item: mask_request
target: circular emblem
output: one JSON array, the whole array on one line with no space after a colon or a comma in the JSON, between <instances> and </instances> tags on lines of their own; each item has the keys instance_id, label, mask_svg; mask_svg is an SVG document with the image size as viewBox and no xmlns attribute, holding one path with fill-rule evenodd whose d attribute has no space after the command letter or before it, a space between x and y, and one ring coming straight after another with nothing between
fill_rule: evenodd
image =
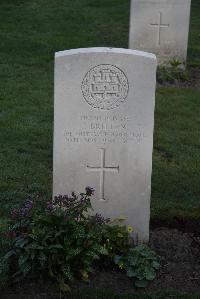
<instances>
[{"instance_id":1,"label":"circular emblem","mask_svg":"<svg viewBox=\"0 0 200 299\"><path fill-rule=\"evenodd\" d=\"M86 102L94 108L104 110L108 110L113 109L117 107L124 102L128 94L129 87L127 78L123 71L117 67L112 65L107 64L103 64L94 67L88 71L83 80L82 83L81 89Z\"/></svg>"}]
</instances>

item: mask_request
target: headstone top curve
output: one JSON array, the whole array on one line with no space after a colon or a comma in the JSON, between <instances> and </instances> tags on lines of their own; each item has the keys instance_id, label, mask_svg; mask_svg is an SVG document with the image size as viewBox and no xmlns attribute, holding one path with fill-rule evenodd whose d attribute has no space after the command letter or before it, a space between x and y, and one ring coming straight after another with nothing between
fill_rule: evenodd
<instances>
[{"instance_id":1,"label":"headstone top curve","mask_svg":"<svg viewBox=\"0 0 200 299\"><path fill-rule=\"evenodd\" d=\"M67 50L61 51L55 53L55 58L56 58L69 55L83 54L100 53L123 54L131 55L138 56L139 56L152 59L156 61L156 55L151 53L137 50L121 48L97 47L92 47L90 48L80 48Z\"/></svg>"}]
</instances>

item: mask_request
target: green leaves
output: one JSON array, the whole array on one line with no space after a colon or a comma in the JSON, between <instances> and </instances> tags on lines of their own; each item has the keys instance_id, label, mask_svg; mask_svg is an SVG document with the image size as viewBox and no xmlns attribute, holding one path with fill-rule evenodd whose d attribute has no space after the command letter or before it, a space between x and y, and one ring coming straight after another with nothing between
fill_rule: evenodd
<instances>
[{"instance_id":1,"label":"green leaves","mask_svg":"<svg viewBox=\"0 0 200 299\"><path fill-rule=\"evenodd\" d=\"M180 61L176 60L171 60L168 65L162 65L158 67L157 74L157 80L160 84L171 83L171 84L176 82L178 81L183 82L188 81L189 77L188 76L188 72L184 70L180 67Z\"/></svg>"},{"instance_id":2,"label":"green leaves","mask_svg":"<svg viewBox=\"0 0 200 299\"><path fill-rule=\"evenodd\" d=\"M105 247L101 246L99 246L98 250L97 250L99 254L104 255L108 255L108 251Z\"/></svg>"},{"instance_id":3,"label":"green leaves","mask_svg":"<svg viewBox=\"0 0 200 299\"><path fill-rule=\"evenodd\" d=\"M135 278L135 286L138 287L146 287L147 283L152 280L156 277L156 270L158 270L160 266L159 259L156 253L150 249L147 245L142 244L131 248L130 248L127 255L117 256L116 255L114 260L117 265L122 269L125 269L128 277L133 278L131 277Z\"/></svg>"},{"instance_id":4,"label":"green leaves","mask_svg":"<svg viewBox=\"0 0 200 299\"><path fill-rule=\"evenodd\" d=\"M7 252L4 257L4 260L8 260L9 259L14 255L16 255L16 254L15 250L11 250Z\"/></svg>"},{"instance_id":5,"label":"green leaves","mask_svg":"<svg viewBox=\"0 0 200 299\"><path fill-rule=\"evenodd\" d=\"M85 281L89 281L89 273L92 272L92 268L94 261L99 260L103 262L113 263L117 264L119 268L126 271L128 277L134 278L136 287L145 287L147 283L155 278L157 269L159 269L159 261L157 255L147 246L142 244L132 248L127 227L119 221L110 223L110 220L106 219L99 214L91 216L86 213L91 206L89 195L94 190L88 187L86 194L82 193L80 198L74 194L70 197L66 196L58 196L53 202L48 204L49 210L42 209L31 214L31 216L24 220L13 224L10 231L14 232L13 237L12 249L4 256L4 261L14 265L13 279L22 279L27 276L42 277L46 278L47 275L56 280L62 292L70 292L69 282L76 277L81 278Z\"/></svg>"},{"instance_id":6,"label":"green leaves","mask_svg":"<svg viewBox=\"0 0 200 299\"><path fill-rule=\"evenodd\" d=\"M135 273L134 269L130 268L127 270L127 276L131 278L136 276L136 271Z\"/></svg>"},{"instance_id":7,"label":"green leaves","mask_svg":"<svg viewBox=\"0 0 200 299\"><path fill-rule=\"evenodd\" d=\"M116 255L119 255L126 254L130 246L130 240L126 225L123 225L122 221L118 221L115 225L116 221L109 225L104 225L103 240L104 245L108 253L107 263L108 262L113 262L114 259Z\"/></svg>"},{"instance_id":8,"label":"green leaves","mask_svg":"<svg viewBox=\"0 0 200 299\"><path fill-rule=\"evenodd\" d=\"M21 273L25 278L29 273L31 270L31 264L29 259L29 255L25 254L24 255L20 255L18 260L18 264L20 271L19 277Z\"/></svg>"},{"instance_id":9,"label":"green leaves","mask_svg":"<svg viewBox=\"0 0 200 299\"><path fill-rule=\"evenodd\" d=\"M15 246L16 247L22 248L29 242L28 239L21 237L17 238L16 237Z\"/></svg>"},{"instance_id":10,"label":"green leaves","mask_svg":"<svg viewBox=\"0 0 200 299\"><path fill-rule=\"evenodd\" d=\"M157 260L153 260L152 263L152 267L157 270L160 268L160 264Z\"/></svg>"},{"instance_id":11,"label":"green leaves","mask_svg":"<svg viewBox=\"0 0 200 299\"><path fill-rule=\"evenodd\" d=\"M42 209L34 211L29 218L13 224L13 229L15 232L15 237L12 244L13 249L8 252L4 258L12 263L16 265L16 271L13 276L18 279L29 275L38 276L38 275L46 277L46 275L57 280L62 292L69 291L69 287L68 282L74 278L78 273L84 280L88 279L88 274L92 269L92 265L94 261L104 256L108 255L108 251L104 244L105 221L103 217L98 216L98 220L101 220L101 225L97 222L95 217L90 216L86 213L91 206L90 200L90 196L94 189L87 187L86 193L82 193L79 197L73 193L71 197L65 196L59 196L54 199L53 203L48 203L48 209Z\"/></svg>"},{"instance_id":12,"label":"green leaves","mask_svg":"<svg viewBox=\"0 0 200 299\"><path fill-rule=\"evenodd\" d=\"M50 245L48 248L49 250L54 249L63 249L63 246L60 244L56 244L54 245Z\"/></svg>"}]
</instances>

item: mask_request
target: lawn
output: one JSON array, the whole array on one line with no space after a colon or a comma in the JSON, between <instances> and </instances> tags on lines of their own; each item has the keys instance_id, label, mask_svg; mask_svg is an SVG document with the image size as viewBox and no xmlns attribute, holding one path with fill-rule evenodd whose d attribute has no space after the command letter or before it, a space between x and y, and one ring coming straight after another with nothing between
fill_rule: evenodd
<instances>
[{"instance_id":1,"label":"lawn","mask_svg":"<svg viewBox=\"0 0 200 299\"><path fill-rule=\"evenodd\" d=\"M27 197L51 198L52 188L52 176L53 116L53 93L54 53L61 50L73 48L97 46L128 47L129 9L129 0L0 0L0 6L1 25L0 30L0 123L0 217L6 217L2 220L4 224L9 207L18 205ZM176 86L166 87L157 88L156 101L152 185L151 216L152 220L166 220L172 223L175 216L200 220L200 186L199 182L200 162L200 142L199 138L200 112L200 88L177 88ZM191 20L188 55L188 66L190 71L200 68L200 0L192 0ZM165 294L145 295L115 295L102 291L91 290L74 294L73 298L122 299L176 299L199 299L199 296L182 296Z\"/></svg>"}]
</instances>

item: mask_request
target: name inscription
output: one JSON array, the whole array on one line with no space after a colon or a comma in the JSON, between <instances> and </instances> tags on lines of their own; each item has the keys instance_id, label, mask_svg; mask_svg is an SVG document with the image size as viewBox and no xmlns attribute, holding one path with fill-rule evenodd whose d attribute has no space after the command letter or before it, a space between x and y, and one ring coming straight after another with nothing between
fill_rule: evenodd
<instances>
[{"instance_id":1,"label":"name inscription","mask_svg":"<svg viewBox=\"0 0 200 299\"><path fill-rule=\"evenodd\" d=\"M117 115L111 116L89 115L81 115L78 121L79 127L75 129L67 130L67 128L64 132L65 139L67 143L96 143L100 144L121 143L135 142L140 143L147 137L143 127L141 124L134 125L135 129L133 130L131 125L132 119L128 116L123 116Z\"/></svg>"}]
</instances>

